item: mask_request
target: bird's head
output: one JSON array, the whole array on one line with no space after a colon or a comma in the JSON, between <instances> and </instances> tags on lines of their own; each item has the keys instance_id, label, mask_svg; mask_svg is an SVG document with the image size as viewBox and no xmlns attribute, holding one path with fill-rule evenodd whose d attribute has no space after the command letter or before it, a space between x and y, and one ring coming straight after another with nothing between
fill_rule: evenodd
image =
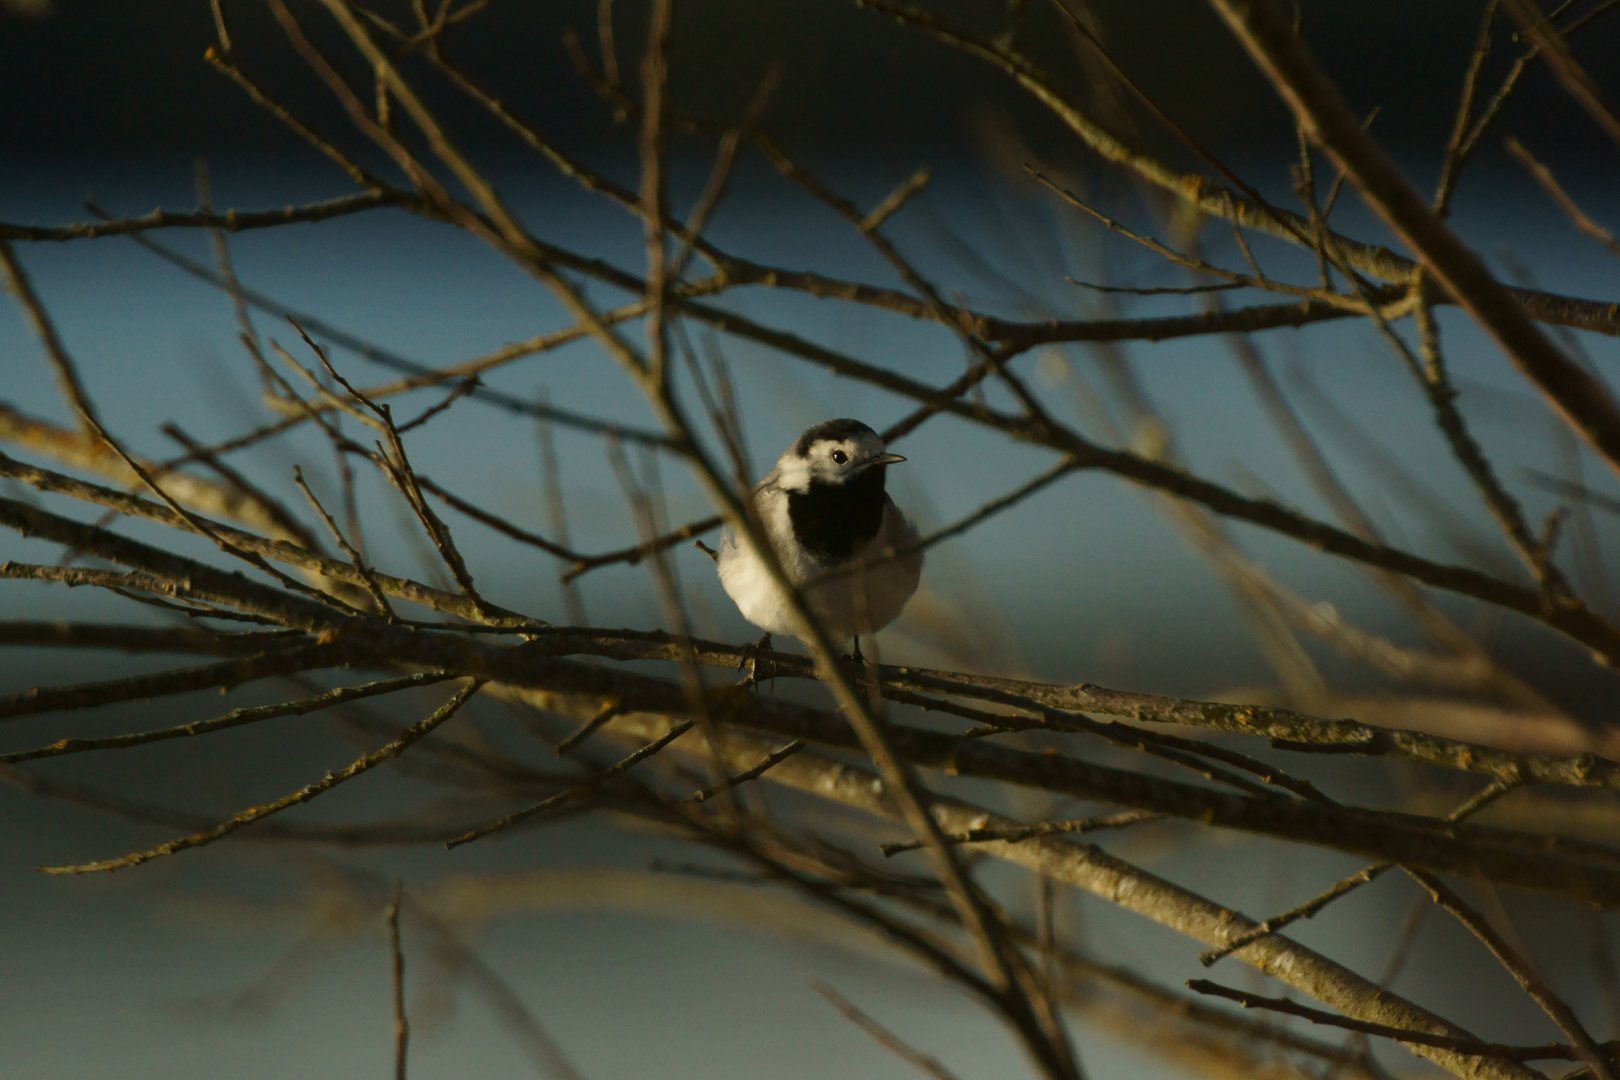
<instances>
[{"instance_id":1,"label":"bird's head","mask_svg":"<svg viewBox=\"0 0 1620 1080\"><path fill-rule=\"evenodd\" d=\"M811 485L843 485L875 468L881 476L886 465L906 461L903 457L887 452L884 442L870 427L854 419L835 419L808 428L779 459L777 469L779 486L788 491L807 491Z\"/></svg>"}]
</instances>

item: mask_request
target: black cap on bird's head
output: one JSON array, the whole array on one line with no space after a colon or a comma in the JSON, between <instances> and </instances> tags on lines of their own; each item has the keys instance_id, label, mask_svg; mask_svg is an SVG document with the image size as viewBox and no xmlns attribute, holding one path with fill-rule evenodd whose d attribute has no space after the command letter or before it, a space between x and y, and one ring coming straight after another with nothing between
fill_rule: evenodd
<instances>
[{"instance_id":1,"label":"black cap on bird's head","mask_svg":"<svg viewBox=\"0 0 1620 1080\"><path fill-rule=\"evenodd\" d=\"M882 446L881 440L876 432L863 422L848 417L821 422L804 431L789 451L798 456L808 456L813 445L820 441L838 442L861 441Z\"/></svg>"},{"instance_id":2,"label":"black cap on bird's head","mask_svg":"<svg viewBox=\"0 0 1620 1080\"><path fill-rule=\"evenodd\" d=\"M806 430L782 456L777 465L779 485L788 490L805 490L812 482L824 485L841 485L875 469L880 488L883 468L889 464L904 462L905 458L888 452L882 438L867 425L857 420L842 418L822 422Z\"/></svg>"}]
</instances>

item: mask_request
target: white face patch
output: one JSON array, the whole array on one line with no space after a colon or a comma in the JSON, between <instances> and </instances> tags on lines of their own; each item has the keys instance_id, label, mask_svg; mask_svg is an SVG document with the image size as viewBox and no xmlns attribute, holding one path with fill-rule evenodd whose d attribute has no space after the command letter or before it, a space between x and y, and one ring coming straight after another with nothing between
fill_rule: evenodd
<instances>
[{"instance_id":1,"label":"white face patch","mask_svg":"<svg viewBox=\"0 0 1620 1080\"><path fill-rule=\"evenodd\" d=\"M790 449L777 463L778 485L786 491L807 491L812 480L833 484L841 483L860 472L876 457L885 452L885 445L875 433L865 433L843 439L820 439L812 442L805 456L799 456Z\"/></svg>"}]
</instances>

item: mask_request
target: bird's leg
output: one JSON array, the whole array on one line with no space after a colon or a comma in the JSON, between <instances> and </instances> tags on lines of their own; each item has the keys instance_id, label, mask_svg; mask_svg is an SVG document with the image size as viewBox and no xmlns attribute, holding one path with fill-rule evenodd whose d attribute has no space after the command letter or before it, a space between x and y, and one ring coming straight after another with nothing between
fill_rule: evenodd
<instances>
[{"instance_id":1,"label":"bird's leg","mask_svg":"<svg viewBox=\"0 0 1620 1080\"><path fill-rule=\"evenodd\" d=\"M744 646L742 658L738 666L739 670L747 668L748 674L737 684L742 687L758 686L758 667L759 657L754 654L758 651L769 651L773 649L772 636L770 632L766 632L757 642L750 646Z\"/></svg>"},{"instance_id":2,"label":"bird's leg","mask_svg":"<svg viewBox=\"0 0 1620 1080\"><path fill-rule=\"evenodd\" d=\"M750 646L744 646L742 650L743 655L738 666L739 670L752 665L755 660L753 653L757 650L772 650L773 645L771 632L766 632L757 642Z\"/></svg>"},{"instance_id":3,"label":"bird's leg","mask_svg":"<svg viewBox=\"0 0 1620 1080\"><path fill-rule=\"evenodd\" d=\"M858 665L864 664L864 659L859 642L859 636L854 636L853 641L852 660Z\"/></svg>"}]
</instances>

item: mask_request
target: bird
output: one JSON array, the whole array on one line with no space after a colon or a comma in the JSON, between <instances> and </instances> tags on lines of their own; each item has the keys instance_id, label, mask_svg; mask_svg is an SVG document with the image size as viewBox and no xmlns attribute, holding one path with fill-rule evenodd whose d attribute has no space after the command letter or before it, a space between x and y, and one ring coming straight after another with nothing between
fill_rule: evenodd
<instances>
[{"instance_id":1,"label":"bird","mask_svg":"<svg viewBox=\"0 0 1620 1080\"><path fill-rule=\"evenodd\" d=\"M899 615L918 587L924 560L922 550L905 550L919 535L885 490L886 469L907 459L889 452L881 436L859 420L843 418L821 422L805 430L781 455L772 471L753 489L752 500L758 519L789 580L800 588L810 608L835 644L853 639L853 659L862 661L859 638L885 627ZM757 647L770 648L772 634L801 636L784 593L771 578L758 556L728 527L714 556L721 584L744 618L766 632Z\"/></svg>"}]
</instances>

